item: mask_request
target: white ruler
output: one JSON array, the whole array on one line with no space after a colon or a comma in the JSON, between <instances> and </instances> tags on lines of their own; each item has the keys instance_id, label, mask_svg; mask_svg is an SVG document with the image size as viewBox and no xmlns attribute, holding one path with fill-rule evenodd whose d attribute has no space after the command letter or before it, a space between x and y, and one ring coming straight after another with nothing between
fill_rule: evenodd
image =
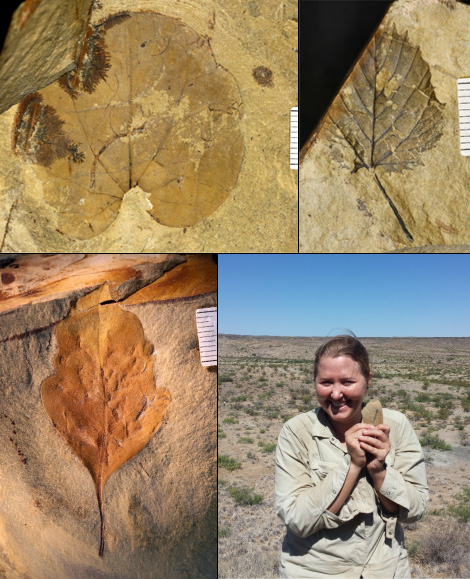
<instances>
[{"instance_id":1,"label":"white ruler","mask_svg":"<svg viewBox=\"0 0 470 579\"><path fill-rule=\"evenodd\" d=\"M196 310L196 319L198 332L200 352L201 362L202 366L217 366L217 307L210 307Z\"/></svg>"},{"instance_id":2,"label":"white ruler","mask_svg":"<svg viewBox=\"0 0 470 579\"><path fill-rule=\"evenodd\" d=\"M458 99L459 117L460 139L460 150L462 156L470 156L470 78L458 79Z\"/></svg>"},{"instance_id":3,"label":"white ruler","mask_svg":"<svg viewBox=\"0 0 470 579\"><path fill-rule=\"evenodd\" d=\"M291 107L290 124L290 169L298 169L298 107Z\"/></svg>"}]
</instances>

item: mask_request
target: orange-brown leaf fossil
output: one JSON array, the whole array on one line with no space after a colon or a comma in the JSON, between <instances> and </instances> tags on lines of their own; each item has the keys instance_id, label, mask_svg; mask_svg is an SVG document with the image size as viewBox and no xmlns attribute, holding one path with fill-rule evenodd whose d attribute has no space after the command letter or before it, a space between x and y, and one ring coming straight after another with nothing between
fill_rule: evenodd
<instances>
[{"instance_id":1,"label":"orange-brown leaf fossil","mask_svg":"<svg viewBox=\"0 0 470 579\"><path fill-rule=\"evenodd\" d=\"M12 130L12 147L20 163L36 183L40 183L45 201L58 212L58 228L63 233L76 239L88 239L105 231L118 215L124 195L137 185L150 194L150 214L158 223L171 227L189 227L208 217L224 202L236 184L244 156L244 140L241 122L243 111L240 89L233 75L217 62L208 39L177 19L150 11L140 12L120 12L89 25L77 66L54 83L26 97L18 106Z\"/></svg>"},{"instance_id":2,"label":"orange-brown leaf fossil","mask_svg":"<svg viewBox=\"0 0 470 579\"><path fill-rule=\"evenodd\" d=\"M103 487L109 476L145 447L162 423L170 400L169 391L155 385L153 346L145 337L141 323L135 314L124 310L117 304L102 304L90 302L90 295L78 301L70 316L58 324L56 332L58 351L54 362L55 373L42 383L42 398L43 404L54 426L89 470L95 484L101 520L101 538L99 554L103 554L104 540Z\"/></svg>"}]
</instances>

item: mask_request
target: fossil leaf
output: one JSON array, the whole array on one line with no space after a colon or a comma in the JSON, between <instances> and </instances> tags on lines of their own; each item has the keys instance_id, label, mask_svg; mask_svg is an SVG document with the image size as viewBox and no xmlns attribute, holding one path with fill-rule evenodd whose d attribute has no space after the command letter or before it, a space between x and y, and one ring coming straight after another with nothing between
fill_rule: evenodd
<instances>
[{"instance_id":1,"label":"fossil leaf","mask_svg":"<svg viewBox=\"0 0 470 579\"><path fill-rule=\"evenodd\" d=\"M379 179L376 169L380 167L388 173L401 171L423 165L422 154L435 145L441 136L442 112L444 105L437 100L431 81L429 65L424 61L419 48L410 44L407 33L403 36L399 35L394 25L393 30L379 29L354 68L349 78L331 106L324 125L330 138L336 145L333 155L341 163L345 162L344 144L351 146L355 156L353 172L365 167L373 172L380 189L390 205L408 239L412 242L412 237L392 200L388 195Z\"/></svg>"},{"instance_id":2,"label":"fossil leaf","mask_svg":"<svg viewBox=\"0 0 470 579\"><path fill-rule=\"evenodd\" d=\"M362 418L364 423L371 424L376 426L383 423L383 417L382 406L380 400L376 399L371 401L362 409Z\"/></svg>"},{"instance_id":3,"label":"fossil leaf","mask_svg":"<svg viewBox=\"0 0 470 579\"><path fill-rule=\"evenodd\" d=\"M100 556L104 549L104 521L102 495L104 485L109 476L145 447L162 423L170 400L169 390L155 385L154 370L153 345L145 338L142 326L137 316L115 304L100 305L97 299L102 294L98 290L79 300L71 315L57 325L56 334L58 346L58 352L54 362L55 373L42 383L42 399L44 407L54 426L89 470L95 485L101 517L101 533Z\"/></svg>"},{"instance_id":4,"label":"fossil leaf","mask_svg":"<svg viewBox=\"0 0 470 579\"><path fill-rule=\"evenodd\" d=\"M89 25L77 69L62 76L57 82L27 97L18 106L12 133L12 149L33 172L29 178L41 182L45 200L58 211L60 232L74 238L87 239L103 232L117 216L124 194L137 185L150 194L151 215L161 224L173 227L191 226L208 216L223 203L237 182L244 151L244 142L240 124L242 104L238 85L231 73L217 63L208 40L179 20L153 12L119 12Z\"/></svg>"}]
</instances>

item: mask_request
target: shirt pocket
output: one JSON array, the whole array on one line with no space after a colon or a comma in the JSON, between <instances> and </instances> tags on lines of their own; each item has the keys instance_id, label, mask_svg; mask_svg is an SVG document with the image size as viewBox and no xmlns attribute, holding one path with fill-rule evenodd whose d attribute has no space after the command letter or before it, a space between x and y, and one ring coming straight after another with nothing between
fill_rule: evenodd
<instances>
[{"instance_id":1,"label":"shirt pocket","mask_svg":"<svg viewBox=\"0 0 470 579\"><path fill-rule=\"evenodd\" d=\"M311 462L310 468L312 479L316 482L325 479L328 474L338 467L338 464L335 462L313 459Z\"/></svg>"}]
</instances>

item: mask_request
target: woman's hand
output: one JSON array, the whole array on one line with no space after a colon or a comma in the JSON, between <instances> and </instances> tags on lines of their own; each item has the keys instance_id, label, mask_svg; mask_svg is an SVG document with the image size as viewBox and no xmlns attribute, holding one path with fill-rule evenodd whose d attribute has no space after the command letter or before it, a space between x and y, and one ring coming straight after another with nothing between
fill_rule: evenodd
<instances>
[{"instance_id":1,"label":"woman's hand","mask_svg":"<svg viewBox=\"0 0 470 579\"><path fill-rule=\"evenodd\" d=\"M382 424L376 426L361 424L362 430L359 434L358 440L360 448L367 453L366 457L367 467L369 472L372 476L376 473L382 471L384 467L385 459L389 452L391 447L389 438L390 426Z\"/></svg>"},{"instance_id":2,"label":"woman's hand","mask_svg":"<svg viewBox=\"0 0 470 579\"><path fill-rule=\"evenodd\" d=\"M359 437L360 437L366 425L359 423L353 426L345 432L345 439L347 450L351 458L351 462L356 466L362 469L367 463L366 453L365 449L361 448Z\"/></svg>"}]
</instances>

